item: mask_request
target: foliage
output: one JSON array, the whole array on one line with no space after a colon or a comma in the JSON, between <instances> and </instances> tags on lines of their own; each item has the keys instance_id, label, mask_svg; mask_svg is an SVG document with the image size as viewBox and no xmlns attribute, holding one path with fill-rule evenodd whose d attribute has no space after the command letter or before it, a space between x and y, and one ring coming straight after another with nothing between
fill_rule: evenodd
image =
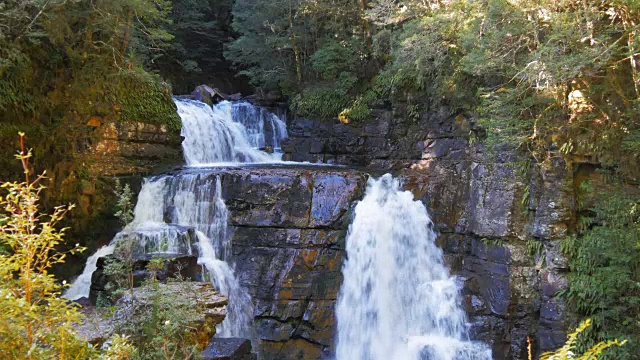
<instances>
[{"instance_id":1,"label":"foliage","mask_svg":"<svg viewBox=\"0 0 640 360\"><path fill-rule=\"evenodd\" d=\"M13 150L13 137L16 130L29 132L33 142L40 144L35 151L40 160L39 167L51 170L57 164L72 159L76 153L83 151L92 132L86 125L92 117L165 124L174 129L179 126L179 119L175 111L169 88L142 68L165 49L172 36L163 28L171 3L165 0L102 0L89 2L56 0L48 1L30 0L3 2L0 8L0 58L0 116L5 130L0 130L0 140L4 154ZM11 175L15 169L7 165L0 168L9 170L4 175Z\"/></svg>"},{"instance_id":2,"label":"foliage","mask_svg":"<svg viewBox=\"0 0 640 360\"><path fill-rule=\"evenodd\" d=\"M296 96L292 99L291 108L297 113L303 115L315 115L325 117L331 117L341 112L348 104L345 92L338 89L328 88L311 88Z\"/></svg>"},{"instance_id":3,"label":"foliage","mask_svg":"<svg viewBox=\"0 0 640 360\"><path fill-rule=\"evenodd\" d=\"M369 29L368 22L363 20L364 12L362 6L367 2L337 1L280 0L276 1L256 0L237 0L233 6L233 27L241 36L226 46L225 57L236 64L240 74L248 76L252 84L262 91L279 91L294 99L295 109L303 114L327 117L335 117L355 100L357 93L354 86L362 79L366 79L368 56ZM339 105L333 101L340 97Z\"/></svg>"},{"instance_id":4,"label":"foliage","mask_svg":"<svg viewBox=\"0 0 640 360\"><path fill-rule=\"evenodd\" d=\"M163 286L158 280L158 274L166 267L169 260L161 258L154 258L149 261L146 267L147 276L142 286L134 291L134 269L137 263L132 250L135 245L130 239L123 238L116 245L115 257L108 262L105 268L105 274L111 280L108 289L111 299L102 299L112 304L118 303L121 309L115 308L118 320L115 330L128 335L137 348L132 359L191 359L201 351L196 326L209 326L202 323L202 313L197 304L197 294L191 293L192 289L189 284L179 277L175 279L169 279L171 287Z\"/></svg>"},{"instance_id":5,"label":"foliage","mask_svg":"<svg viewBox=\"0 0 640 360\"><path fill-rule=\"evenodd\" d=\"M601 340L624 339L630 340L629 345L611 352L611 358L620 359L632 358L639 352L640 316L640 247L640 229L637 208L638 196L611 185L607 193L597 194L595 205L584 215L582 223L583 233L578 236L570 236L563 241L562 250L569 260L570 272L568 276L570 288L563 293L579 315L592 318L594 326L585 332L585 338L578 348L585 349Z\"/></svg>"},{"instance_id":6,"label":"foliage","mask_svg":"<svg viewBox=\"0 0 640 360\"><path fill-rule=\"evenodd\" d=\"M115 240L114 249L114 257L107 260L105 264L104 271L105 275L109 278L110 282L106 285L106 289L111 296L100 300L106 303L113 304L127 291L132 291L135 285L134 278L134 272L137 259L133 256L136 244L128 238L120 238Z\"/></svg>"},{"instance_id":7,"label":"foliage","mask_svg":"<svg viewBox=\"0 0 640 360\"><path fill-rule=\"evenodd\" d=\"M351 118L366 118L370 109L387 100L408 101L418 96L426 102L424 110L444 104L454 112L474 112L478 125L488 130L486 142L489 148L506 143L527 151L542 165L547 158L546 151L560 151L564 156L589 155L607 167L616 166L622 171L636 174L640 145L639 124L635 116L640 106L640 74L637 62L640 55L640 6L637 2L621 0L603 2L507 0L469 1L408 1L376 0L351 3L300 0L288 1L239 0L234 5L234 28L241 36L227 47L226 56L258 87L279 90L293 99L295 111L307 116ZM355 80L348 87L336 80L345 72Z\"/></svg>"},{"instance_id":8,"label":"foliage","mask_svg":"<svg viewBox=\"0 0 640 360\"><path fill-rule=\"evenodd\" d=\"M63 262L66 254L54 251L55 247L62 242L65 229L57 230L56 225L72 207L58 207L52 214L45 216L39 215L38 198L44 186L40 184L44 179L44 174L31 180L28 163L31 154L23 149L16 158L24 164L25 182L4 182L1 187L6 193L5 197L0 197L0 204L4 212L0 217L0 241L9 249L9 253L0 256L0 277L2 284L0 291L0 302L3 310L0 316L0 334L3 339L0 352L4 358L24 358L35 359L52 357L66 358L76 354L80 355L89 351L86 344L76 338L71 325L80 319L80 315L74 306L59 297L62 287L48 271L52 266ZM71 252L84 250L76 246Z\"/></svg>"},{"instance_id":9,"label":"foliage","mask_svg":"<svg viewBox=\"0 0 640 360\"><path fill-rule=\"evenodd\" d=\"M476 37L466 36L463 45L466 53L461 61L463 70L482 80L482 86L478 88L480 111L480 123L489 130L489 141L515 143L530 151L540 162L544 161L544 151L557 149L566 154L593 154L606 166L624 163L624 159L634 159L636 155L623 152L612 140L627 137L637 125L630 113L638 104L636 56L638 37L637 29L629 26L628 16L638 18L640 7L625 1L612 1L606 5L598 3L579 5L571 1L522 4L505 1L490 1L476 10L483 20L475 30Z\"/></svg>"},{"instance_id":10,"label":"foliage","mask_svg":"<svg viewBox=\"0 0 640 360\"><path fill-rule=\"evenodd\" d=\"M487 246L501 247L505 246L505 242L503 239L499 238L492 239L490 238L481 238L482 243Z\"/></svg>"},{"instance_id":11,"label":"foliage","mask_svg":"<svg viewBox=\"0 0 640 360\"><path fill-rule=\"evenodd\" d=\"M582 355L575 354L578 338L585 330L591 326L591 320L587 319L580 324L575 330L575 331L569 334L567 342L558 350L551 352L543 353L540 358L540 360L582 360L597 359L598 355L599 355L606 350L614 346L621 346L625 344L626 340L622 341L614 340L599 343L594 345L589 349L585 351Z\"/></svg>"},{"instance_id":12,"label":"foliage","mask_svg":"<svg viewBox=\"0 0 640 360\"><path fill-rule=\"evenodd\" d=\"M189 288L186 283L178 281L177 285L184 284L178 292L175 287L169 289L162 287L156 281L152 281L147 286L151 294L150 304L138 309L135 316L129 324L125 325L122 330L135 336L135 343L140 344L135 359L147 359L151 360L160 358L169 359L190 359L198 355L200 351L195 326L202 319L198 312L203 310L196 307L194 302L195 294L189 294Z\"/></svg>"},{"instance_id":13,"label":"foliage","mask_svg":"<svg viewBox=\"0 0 640 360\"><path fill-rule=\"evenodd\" d=\"M228 72L227 64L222 60L223 44L229 40L232 0L171 0L172 10L168 17L169 22L164 26L174 37L166 51L153 58L151 68L158 69L160 76L170 83L175 93L181 94L190 92L199 84L210 84L219 86L221 73Z\"/></svg>"},{"instance_id":14,"label":"foliage","mask_svg":"<svg viewBox=\"0 0 640 360\"><path fill-rule=\"evenodd\" d=\"M86 342L76 337L73 325L81 319L81 315L75 305L60 297L63 286L49 272L52 266L63 263L67 253L56 251L56 247L62 243L66 229L57 229L56 226L73 206L59 206L50 214L41 214L39 210L39 198L45 187L41 184L45 179L44 174L33 178L30 171L29 160L32 155L31 151L25 151L24 138L21 134L22 149L16 157L22 163L25 177L24 182L5 182L0 186L6 194L0 200L3 212L0 216L0 243L9 250L0 255L0 305L3 310L0 314L0 353L3 358L28 359L84 359L95 358L100 355ZM125 339L116 337L109 350L102 354L103 359L123 359L128 357L130 346ZM85 250L77 245L69 253L79 252Z\"/></svg>"},{"instance_id":15,"label":"foliage","mask_svg":"<svg viewBox=\"0 0 640 360\"><path fill-rule=\"evenodd\" d=\"M529 255L534 256L536 256L542 253L543 245L541 241L533 239L529 239L527 242L527 248Z\"/></svg>"},{"instance_id":16,"label":"foliage","mask_svg":"<svg viewBox=\"0 0 640 360\"><path fill-rule=\"evenodd\" d=\"M109 338L109 345L103 351L100 357L101 360L123 360L132 358L136 352L136 348L132 345L129 337L117 334Z\"/></svg>"},{"instance_id":17,"label":"foliage","mask_svg":"<svg viewBox=\"0 0 640 360\"><path fill-rule=\"evenodd\" d=\"M116 179L116 181L114 193L117 198L117 202L115 206L115 211L114 215L119 218L119 219L124 227L133 220L134 214L133 193L129 184L122 185L119 179Z\"/></svg>"}]
</instances>

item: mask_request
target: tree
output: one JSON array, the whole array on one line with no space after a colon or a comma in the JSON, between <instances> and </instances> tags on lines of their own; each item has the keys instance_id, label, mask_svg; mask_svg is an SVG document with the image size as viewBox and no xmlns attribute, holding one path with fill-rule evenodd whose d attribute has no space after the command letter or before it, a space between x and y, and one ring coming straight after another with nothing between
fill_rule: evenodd
<instances>
[{"instance_id":1,"label":"tree","mask_svg":"<svg viewBox=\"0 0 640 360\"><path fill-rule=\"evenodd\" d=\"M187 93L200 84L211 84L222 88L225 84L220 80L224 80L228 71L228 65L223 56L223 46L231 35L231 0L207 0L203 1L191 0L172 0L172 12L168 16L169 23L165 25L166 30L174 36L170 45L162 55L157 57L152 60L151 68L158 69L160 75L170 83L175 93Z\"/></svg>"},{"instance_id":2,"label":"tree","mask_svg":"<svg viewBox=\"0 0 640 360\"><path fill-rule=\"evenodd\" d=\"M24 147L17 157L22 162L26 181L3 183L2 187L6 192L6 197L0 198L0 203L5 213L0 216L0 240L10 253L0 256L0 303L3 310L0 315L0 333L3 339L0 352L6 358L21 358L36 359L54 357L63 359L71 356L90 352L86 345L77 339L71 326L80 320L80 315L75 307L59 297L62 286L48 271L52 266L63 262L66 254L54 251L55 247L61 243L65 229L56 230L55 226L72 207L58 207L47 219L38 213L38 196L44 188L40 183L45 177L40 176L31 181L28 162L31 152L25 152ZM72 252L83 250L77 246Z\"/></svg>"},{"instance_id":3,"label":"tree","mask_svg":"<svg viewBox=\"0 0 640 360\"><path fill-rule=\"evenodd\" d=\"M369 34L368 22L364 21L363 2L339 1L280 0L276 1L252 0L242 0L234 2L233 13L233 28L241 35L238 39L229 44L225 53L226 58L240 66L240 73L248 76L254 85L267 90L281 89L288 94L300 89L307 83L312 83L322 79L322 69L313 68L311 60L315 53L326 47L340 46L350 48L355 44L363 44L363 33ZM341 58L339 62L352 62L353 58Z\"/></svg>"},{"instance_id":4,"label":"tree","mask_svg":"<svg viewBox=\"0 0 640 360\"><path fill-rule=\"evenodd\" d=\"M157 77L144 70L143 66L164 50L171 36L162 28L171 4L164 0L109 1L101 0L93 1L31 0L27 1L4 1L0 7L0 116L3 120L0 135L3 154L14 150L14 136L17 131L27 131L39 146L35 150L45 168L52 169L54 165L69 160L85 146L89 131L85 125L93 116L115 120L132 120L181 126L168 87ZM8 163L0 168L19 172Z\"/></svg>"}]
</instances>

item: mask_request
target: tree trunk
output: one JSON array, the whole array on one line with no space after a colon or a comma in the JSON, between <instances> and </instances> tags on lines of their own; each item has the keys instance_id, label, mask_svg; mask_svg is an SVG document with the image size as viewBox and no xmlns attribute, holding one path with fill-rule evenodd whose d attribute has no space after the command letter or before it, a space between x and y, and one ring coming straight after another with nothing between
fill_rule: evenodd
<instances>
[{"instance_id":1,"label":"tree trunk","mask_svg":"<svg viewBox=\"0 0 640 360\"><path fill-rule=\"evenodd\" d=\"M371 34L369 22L366 17L366 12L368 5L367 0L359 0L359 3L361 15L361 28L363 39L366 45L369 46L371 45Z\"/></svg>"},{"instance_id":2,"label":"tree trunk","mask_svg":"<svg viewBox=\"0 0 640 360\"><path fill-rule=\"evenodd\" d=\"M294 57L296 65L296 72L298 84L302 84L302 65L301 61L300 52L297 43L297 39L294 26L293 17L293 12L291 2L289 2L289 14L290 38L294 54Z\"/></svg>"}]
</instances>

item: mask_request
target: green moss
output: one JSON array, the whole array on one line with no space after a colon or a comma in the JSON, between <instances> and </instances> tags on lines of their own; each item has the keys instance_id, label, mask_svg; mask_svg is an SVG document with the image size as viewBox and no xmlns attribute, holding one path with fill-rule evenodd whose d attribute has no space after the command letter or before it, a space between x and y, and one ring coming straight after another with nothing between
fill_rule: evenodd
<instances>
[{"instance_id":1,"label":"green moss","mask_svg":"<svg viewBox=\"0 0 640 360\"><path fill-rule=\"evenodd\" d=\"M119 108L120 121L128 121L167 125L170 130L175 131L179 131L181 127L181 122L175 105L172 100L170 87L164 83L157 77L138 69L139 70L129 71L119 74L113 76L116 78L115 86L109 88L107 98L111 102Z\"/></svg>"}]
</instances>

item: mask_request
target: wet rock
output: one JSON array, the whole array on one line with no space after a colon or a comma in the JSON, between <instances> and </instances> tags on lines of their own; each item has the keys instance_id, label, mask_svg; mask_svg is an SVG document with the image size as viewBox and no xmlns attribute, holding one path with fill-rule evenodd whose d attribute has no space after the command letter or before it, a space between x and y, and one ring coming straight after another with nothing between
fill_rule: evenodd
<instances>
[{"instance_id":1,"label":"wet rock","mask_svg":"<svg viewBox=\"0 0 640 360\"><path fill-rule=\"evenodd\" d=\"M86 297L81 297L73 301L82 307L87 307L92 305L91 301Z\"/></svg>"},{"instance_id":2,"label":"wet rock","mask_svg":"<svg viewBox=\"0 0 640 360\"><path fill-rule=\"evenodd\" d=\"M540 351L544 352L560 348L566 342L567 336L566 330L557 330L545 328L541 328L537 333L537 337L539 344Z\"/></svg>"},{"instance_id":3,"label":"wet rock","mask_svg":"<svg viewBox=\"0 0 640 360\"><path fill-rule=\"evenodd\" d=\"M475 124L472 114L456 113L446 106L431 106L430 102L412 99L410 105L421 108L419 116L408 111L409 102L395 101L391 110L376 109L368 119L359 123L341 124L336 121L298 118L293 119L288 146L284 146L285 158L366 167L375 177L389 171L402 178L405 188L426 205L439 236L437 241L445 253L445 262L453 273L462 276L466 310L490 324L477 333L478 338L492 341L495 359L527 359L526 345L528 336L543 347L556 342L565 329L567 313L555 293L569 285L562 279L568 265L559 248L560 241L573 227L575 181L590 177L586 168L577 175L570 173L571 166L560 156L553 154L542 164L538 165L526 154L510 146L497 144L490 149L481 141L472 144L468 135L472 133L478 138L486 138L486 131ZM542 252L531 254L527 245L530 241L542 243ZM535 340L540 328L542 333L546 340ZM495 242L496 246L487 246L482 238Z\"/></svg>"},{"instance_id":4,"label":"wet rock","mask_svg":"<svg viewBox=\"0 0 640 360\"><path fill-rule=\"evenodd\" d=\"M212 170L210 174L201 176L220 176L225 201L229 211L232 236L232 260L235 264L240 283L248 290L255 303L255 316L257 335L261 341L260 352L263 359L317 358L334 344L335 332L335 304L342 279L341 268L345 256L344 243L352 206L364 193L367 176L359 171L330 168L272 168L267 167Z\"/></svg>"},{"instance_id":5,"label":"wet rock","mask_svg":"<svg viewBox=\"0 0 640 360\"><path fill-rule=\"evenodd\" d=\"M473 274L476 279L479 286L479 292L482 297L487 303L490 311L494 314L500 316L507 316L509 313L509 308L511 304L511 289L509 275L510 274L508 266L470 257L465 260L465 266L466 270Z\"/></svg>"},{"instance_id":6,"label":"wet rock","mask_svg":"<svg viewBox=\"0 0 640 360\"><path fill-rule=\"evenodd\" d=\"M170 296L179 298L182 306L202 309L192 325L195 331L195 335L200 348L204 349L208 341L215 333L216 325L220 324L226 316L227 298L216 292L210 284L197 282L177 282L166 284L157 284L152 288L147 286L133 289L115 303L115 312L93 307L83 307L82 311L86 318L80 323L74 325L80 337L95 345L100 345L113 334L114 329L135 321L137 313L153 305L153 298L157 296L166 298Z\"/></svg>"},{"instance_id":7,"label":"wet rock","mask_svg":"<svg viewBox=\"0 0 640 360\"><path fill-rule=\"evenodd\" d=\"M486 306L484 301L480 297L473 295L467 295L464 299L464 303L465 311L470 314L481 314L486 310Z\"/></svg>"},{"instance_id":8,"label":"wet rock","mask_svg":"<svg viewBox=\"0 0 640 360\"><path fill-rule=\"evenodd\" d=\"M203 360L257 360L257 355L252 352L251 343L248 339L232 338L214 338L200 355Z\"/></svg>"},{"instance_id":9,"label":"wet rock","mask_svg":"<svg viewBox=\"0 0 640 360\"><path fill-rule=\"evenodd\" d=\"M344 228L345 215L353 201L359 198L363 193L367 176L361 172L327 168L318 169L290 168L275 168L221 170L223 194L227 206L231 213L231 224L238 227L318 228ZM215 172L209 176L216 176Z\"/></svg>"},{"instance_id":10,"label":"wet rock","mask_svg":"<svg viewBox=\"0 0 640 360\"><path fill-rule=\"evenodd\" d=\"M226 94L224 94L219 90L217 88L213 88L207 85L198 85L191 94L194 100L200 101L206 103L210 105L214 104L226 99Z\"/></svg>"}]
</instances>

